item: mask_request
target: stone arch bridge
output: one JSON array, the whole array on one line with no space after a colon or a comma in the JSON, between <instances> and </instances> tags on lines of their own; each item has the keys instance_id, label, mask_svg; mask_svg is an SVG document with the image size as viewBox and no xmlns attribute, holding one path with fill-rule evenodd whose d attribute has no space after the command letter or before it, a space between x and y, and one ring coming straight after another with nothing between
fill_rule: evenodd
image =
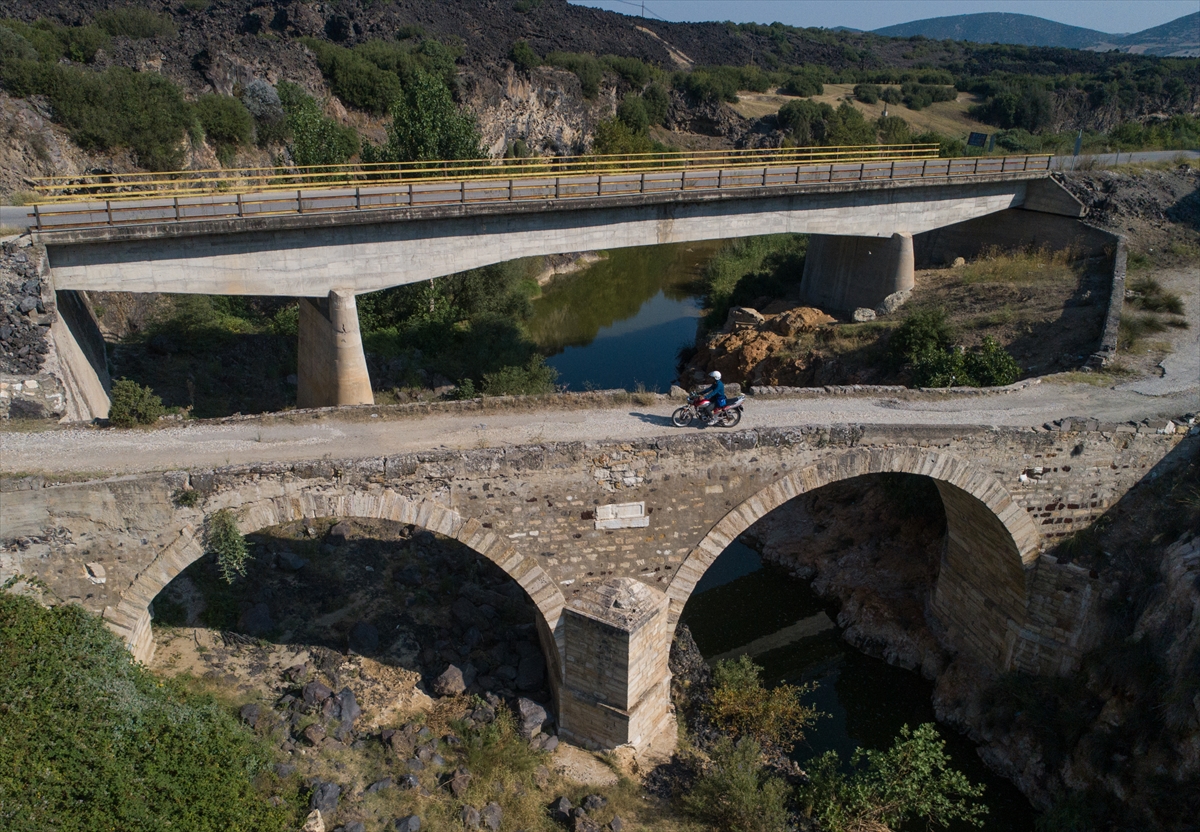
<instances>
[{"instance_id":1,"label":"stone arch bridge","mask_svg":"<svg viewBox=\"0 0 1200 832\"><path fill-rule=\"evenodd\" d=\"M835 481L887 471L927 475L935 481L945 507L948 528L929 611L951 648L999 670L1058 673L1071 671L1090 642L1082 622L1104 588L1085 571L1041 556L1050 542L1102 514L1173 449L1181 437L1093 423L1084 431L944 427L852 426L781 428L716 435L693 433L631 443L598 442L422 453L383 458L168 472L44 487L22 480L6 484L0 538L0 581L17 574L41 578L56 598L100 613L140 660L153 655L149 603L174 577L203 554L202 528L213 511L231 509L245 533L302 518L382 518L407 523L454 538L498 565L521 585L539 611L539 631L563 733L579 742L602 747L644 745L670 724L668 653L675 622L701 575L731 541L771 510L794 497ZM200 496L191 506L179 505L178 494L191 489Z\"/></svg>"}]
</instances>

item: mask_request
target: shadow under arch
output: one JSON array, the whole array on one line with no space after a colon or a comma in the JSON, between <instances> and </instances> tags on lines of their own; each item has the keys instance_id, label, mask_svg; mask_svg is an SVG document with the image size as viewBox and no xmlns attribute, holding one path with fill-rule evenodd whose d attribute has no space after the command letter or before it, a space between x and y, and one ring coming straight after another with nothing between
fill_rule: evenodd
<instances>
[{"instance_id":1,"label":"shadow under arch","mask_svg":"<svg viewBox=\"0 0 1200 832\"><path fill-rule=\"evenodd\" d=\"M1028 574L1036 564L1041 549L1041 535L1031 519L994 476L959 457L947 453L919 449L898 448L892 449L854 449L796 470L731 509L689 553L668 587L670 625L674 627L701 577L726 548L757 521L791 499L835 482L872 474L901 473L924 475L934 480L945 507L947 534L932 604L953 644L1002 669L1009 665L1016 632L1025 619Z\"/></svg>"},{"instance_id":2,"label":"shadow under arch","mask_svg":"<svg viewBox=\"0 0 1200 832\"><path fill-rule=\"evenodd\" d=\"M311 488L300 488L270 497L242 500L236 491L216 495L205 508L206 514L226 507L234 512L240 530L245 534L291 522L324 518L349 519L355 518L387 520L407 524L454 539L498 566L524 590L538 611L537 624L553 696L557 697L564 647L562 612L565 601L557 586L535 561L518 553L504 540L477 520L465 518L451 508L431 500L412 500L389 489L355 492L348 495L328 495ZM110 627L123 638L136 659L147 663L155 651L149 611L152 600L177 576L205 554L199 531L189 524L182 529L178 538L159 553L152 564L139 574L117 604L104 612Z\"/></svg>"}]
</instances>

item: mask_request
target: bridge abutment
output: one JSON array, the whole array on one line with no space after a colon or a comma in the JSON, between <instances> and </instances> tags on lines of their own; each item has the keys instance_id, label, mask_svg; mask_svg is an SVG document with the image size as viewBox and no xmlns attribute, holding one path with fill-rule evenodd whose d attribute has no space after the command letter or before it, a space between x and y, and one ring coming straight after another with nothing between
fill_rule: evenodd
<instances>
[{"instance_id":1,"label":"bridge abutment","mask_svg":"<svg viewBox=\"0 0 1200 832\"><path fill-rule=\"evenodd\" d=\"M911 290L915 284L913 239L911 234L898 232L889 237L866 237L814 234L810 236L806 255L801 288L804 301L816 307L849 312L860 307L875 309L889 294Z\"/></svg>"},{"instance_id":2,"label":"bridge abutment","mask_svg":"<svg viewBox=\"0 0 1200 832\"><path fill-rule=\"evenodd\" d=\"M609 748L629 744L640 751L671 726L669 653L672 636L667 595L633 578L613 578L587 588L564 608L565 659L559 695L559 718L561 734L572 741L592 748Z\"/></svg>"},{"instance_id":3,"label":"bridge abutment","mask_svg":"<svg viewBox=\"0 0 1200 832\"><path fill-rule=\"evenodd\" d=\"M300 407L316 407L373 404L374 400L361 337L354 292L342 290L331 290L326 298L301 298L299 311L298 386L297 402Z\"/></svg>"}]
</instances>

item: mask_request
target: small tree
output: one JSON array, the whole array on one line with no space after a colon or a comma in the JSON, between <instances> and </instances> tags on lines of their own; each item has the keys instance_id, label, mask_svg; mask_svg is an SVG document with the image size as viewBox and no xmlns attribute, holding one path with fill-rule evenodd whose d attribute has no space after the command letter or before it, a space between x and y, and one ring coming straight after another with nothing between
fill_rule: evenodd
<instances>
[{"instance_id":1,"label":"small tree","mask_svg":"<svg viewBox=\"0 0 1200 832\"><path fill-rule=\"evenodd\" d=\"M768 689L762 684L760 667L744 654L736 660L719 660L713 672L713 690L705 711L710 719L736 736L753 738L756 745L771 751L787 752L796 743L803 739L805 731L821 714L816 709L803 704L800 698L814 689L815 685L796 686L784 684Z\"/></svg>"},{"instance_id":2,"label":"small tree","mask_svg":"<svg viewBox=\"0 0 1200 832\"><path fill-rule=\"evenodd\" d=\"M858 749L852 759L852 771L848 775L841 772L839 756L831 750L809 766L810 781L800 789L798 795L807 815L817 818L825 832L870 832L894 828L911 819L923 820L926 825L945 827L957 819L979 827L988 808L972 799L982 796L985 787L973 784L961 773L948 767L949 760L944 745L933 724L926 723L911 731L906 724L891 748L885 751Z\"/></svg>"},{"instance_id":3,"label":"small tree","mask_svg":"<svg viewBox=\"0 0 1200 832\"><path fill-rule=\"evenodd\" d=\"M988 336L983 339L981 346L964 357L964 368L979 386L1001 386L1014 383L1020 377L1020 367L1012 356L992 337Z\"/></svg>"},{"instance_id":4,"label":"small tree","mask_svg":"<svg viewBox=\"0 0 1200 832\"><path fill-rule=\"evenodd\" d=\"M236 518L230 509L220 509L209 518L206 531L206 546L208 551L215 556L221 576L227 583L232 584L237 578L245 576L247 563L250 557L245 539L238 527Z\"/></svg>"},{"instance_id":5,"label":"small tree","mask_svg":"<svg viewBox=\"0 0 1200 832\"><path fill-rule=\"evenodd\" d=\"M123 378L113 382L110 396L111 402L108 417L110 424L119 427L132 427L139 424L151 424L157 421L165 411L161 398L153 393L151 388L139 385L131 380Z\"/></svg>"},{"instance_id":6,"label":"small tree","mask_svg":"<svg viewBox=\"0 0 1200 832\"><path fill-rule=\"evenodd\" d=\"M514 43L510 53L510 57L517 71L528 73L540 65L542 60L533 48L524 40L519 40Z\"/></svg>"},{"instance_id":7,"label":"small tree","mask_svg":"<svg viewBox=\"0 0 1200 832\"><path fill-rule=\"evenodd\" d=\"M779 779L768 776L761 763L761 748L753 739L746 738L736 743L722 737L711 750L710 761L693 788L684 798L684 806L693 814L710 824L710 828L736 832L782 832L787 826L787 813L785 804L787 785Z\"/></svg>"},{"instance_id":8,"label":"small tree","mask_svg":"<svg viewBox=\"0 0 1200 832\"><path fill-rule=\"evenodd\" d=\"M409 161L470 159L480 158L483 154L480 147L481 136L476 119L471 113L462 111L455 103L448 88L440 79L418 70L391 107L392 122L388 131L388 140L382 151L382 161L404 162Z\"/></svg>"},{"instance_id":9,"label":"small tree","mask_svg":"<svg viewBox=\"0 0 1200 832\"><path fill-rule=\"evenodd\" d=\"M227 165L231 163L236 149L240 146L249 144L253 141L255 123L252 115L245 105L235 97L216 94L208 94L200 97L194 105L198 120L208 141L215 151L222 164Z\"/></svg>"}]
</instances>

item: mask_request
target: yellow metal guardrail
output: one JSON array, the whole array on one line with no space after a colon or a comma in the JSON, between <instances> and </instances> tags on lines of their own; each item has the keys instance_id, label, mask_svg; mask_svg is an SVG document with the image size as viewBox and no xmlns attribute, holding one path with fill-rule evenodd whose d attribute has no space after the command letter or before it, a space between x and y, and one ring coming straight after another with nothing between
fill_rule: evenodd
<instances>
[{"instance_id":1,"label":"yellow metal guardrail","mask_svg":"<svg viewBox=\"0 0 1200 832\"><path fill-rule=\"evenodd\" d=\"M420 181L424 183L488 181L500 179L668 171L850 163L938 158L938 144L904 144L834 147L764 149L600 155L493 160L489 159L396 163L359 163L327 166L235 168L180 171L43 177L32 180L35 205L87 200L120 200L167 196L190 196L239 192L252 193L320 187L373 186Z\"/></svg>"},{"instance_id":2,"label":"yellow metal guardrail","mask_svg":"<svg viewBox=\"0 0 1200 832\"><path fill-rule=\"evenodd\" d=\"M61 176L41 187L60 191L33 206L30 214L32 227L45 231L154 223L237 219L277 215L394 209L421 209L454 204L467 205L615 197L645 194L851 183L887 180L934 180L954 177L1049 170L1051 156L937 158L929 145L866 147L857 158L845 148L798 149L593 157L508 164L491 161L425 163L385 167L356 165L304 170L257 169L183 172L178 179L163 178L163 174L128 174L92 184Z\"/></svg>"}]
</instances>

